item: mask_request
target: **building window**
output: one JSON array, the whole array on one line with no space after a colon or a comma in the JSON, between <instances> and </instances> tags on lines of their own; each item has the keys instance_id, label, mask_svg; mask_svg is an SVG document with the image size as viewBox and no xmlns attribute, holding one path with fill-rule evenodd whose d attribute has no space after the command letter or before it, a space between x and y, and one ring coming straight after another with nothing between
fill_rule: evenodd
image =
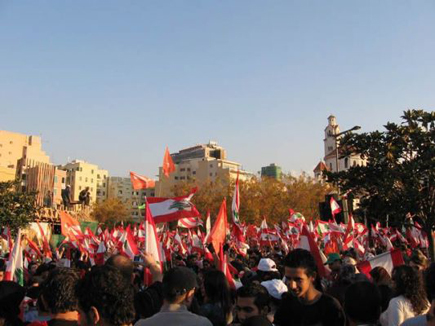
<instances>
[{"instance_id":1,"label":"building window","mask_svg":"<svg viewBox=\"0 0 435 326\"><path fill-rule=\"evenodd\" d=\"M10 141L10 144L13 144L13 141Z\"/></svg>"},{"instance_id":2,"label":"building window","mask_svg":"<svg viewBox=\"0 0 435 326\"><path fill-rule=\"evenodd\" d=\"M86 176L85 181L86 182L88 182L88 178Z\"/></svg>"},{"instance_id":3,"label":"building window","mask_svg":"<svg viewBox=\"0 0 435 326\"><path fill-rule=\"evenodd\" d=\"M180 179L176 176L173 178L176 180Z\"/></svg>"},{"instance_id":4,"label":"building window","mask_svg":"<svg viewBox=\"0 0 435 326\"><path fill-rule=\"evenodd\" d=\"M82 188L83 187L79 186L79 190L82 190Z\"/></svg>"},{"instance_id":5,"label":"building window","mask_svg":"<svg viewBox=\"0 0 435 326\"><path fill-rule=\"evenodd\" d=\"M191 169L189 168L187 168L187 170L189 173Z\"/></svg>"},{"instance_id":6,"label":"building window","mask_svg":"<svg viewBox=\"0 0 435 326\"><path fill-rule=\"evenodd\" d=\"M65 178L62 178L62 183L65 183Z\"/></svg>"},{"instance_id":7,"label":"building window","mask_svg":"<svg viewBox=\"0 0 435 326\"><path fill-rule=\"evenodd\" d=\"M105 196L105 191L103 191L103 196Z\"/></svg>"},{"instance_id":8,"label":"building window","mask_svg":"<svg viewBox=\"0 0 435 326\"><path fill-rule=\"evenodd\" d=\"M103 187L106 187L106 185L107 184L103 183Z\"/></svg>"},{"instance_id":9,"label":"building window","mask_svg":"<svg viewBox=\"0 0 435 326\"><path fill-rule=\"evenodd\" d=\"M185 177L180 177L180 180L185 180Z\"/></svg>"},{"instance_id":10,"label":"building window","mask_svg":"<svg viewBox=\"0 0 435 326\"><path fill-rule=\"evenodd\" d=\"M353 167L357 166L357 162L355 161L354 160L352 165L355 166Z\"/></svg>"},{"instance_id":11,"label":"building window","mask_svg":"<svg viewBox=\"0 0 435 326\"><path fill-rule=\"evenodd\" d=\"M91 177L91 183L93 183L93 179Z\"/></svg>"},{"instance_id":12,"label":"building window","mask_svg":"<svg viewBox=\"0 0 435 326\"><path fill-rule=\"evenodd\" d=\"M330 169L332 172L332 163L330 163Z\"/></svg>"},{"instance_id":13,"label":"building window","mask_svg":"<svg viewBox=\"0 0 435 326\"><path fill-rule=\"evenodd\" d=\"M93 187L90 188L91 192L93 192Z\"/></svg>"},{"instance_id":14,"label":"building window","mask_svg":"<svg viewBox=\"0 0 435 326\"><path fill-rule=\"evenodd\" d=\"M151 193L151 195L149 196L154 197L155 195L155 193Z\"/></svg>"},{"instance_id":15,"label":"building window","mask_svg":"<svg viewBox=\"0 0 435 326\"><path fill-rule=\"evenodd\" d=\"M346 157L344 161L345 165L346 170L349 166L349 159L347 158Z\"/></svg>"},{"instance_id":16,"label":"building window","mask_svg":"<svg viewBox=\"0 0 435 326\"><path fill-rule=\"evenodd\" d=\"M94 174L94 170L92 168L91 173L92 174Z\"/></svg>"},{"instance_id":17,"label":"building window","mask_svg":"<svg viewBox=\"0 0 435 326\"><path fill-rule=\"evenodd\" d=\"M180 171L180 172L184 172L185 170L185 168L181 168Z\"/></svg>"},{"instance_id":18,"label":"building window","mask_svg":"<svg viewBox=\"0 0 435 326\"><path fill-rule=\"evenodd\" d=\"M106 175L102 176L105 178L103 179L106 179Z\"/></svg>"},{"instance_id":19,"label":"building window","mask_svg":"<svg viewBox=\"0 0 435 326\"><path fill-rule=\"evenodd\" d=\"M196 173L196 171L192 171L192 174L195 175Z\"/></svg>"},{"instance_id":20,"label":"building window","mask_svg":"<svg viewBox=\"0 0 435 326\"><path fill-rule=\"evenodd\" d=\"M100 179L100 174L97 174L97 179Z\"/></svg>"},{"instance_id":21,"label":"building window","mask_svg":"<svg viewBox=\"0 0 435 326\"><path fill-rule=\"evenodd\" d=\"M213 173L208 174L210 175L211 178L213 175Z\"/></svg>"},{"instance_id":22,"label":"building window","mask_svg":"<svg viewBox=\"0 0 435 326\"><path fill-rule=\"evenodd\" d=\"M122 194L123 193L122 190L118 190L118 194Z\"/></svg>"},{"instance_id":23,"label":"building window","mask_svg":"<svg viewBox=\"0 0 435 326\"><path fill-rule=\"evenodd\" d=\"M97 194L98 197L101 193L100 190L97 190L96 194Z\"/></svg>"},{"instance_id":24,"label":"building window","mask_svg":"<svg viewBox=\"0 0 435 326\"><path fill-rule=\"evenodd\" d=\"M210 168L214 167L213 166L213 164L210 164Z\"/></svg>"}]
</instances>

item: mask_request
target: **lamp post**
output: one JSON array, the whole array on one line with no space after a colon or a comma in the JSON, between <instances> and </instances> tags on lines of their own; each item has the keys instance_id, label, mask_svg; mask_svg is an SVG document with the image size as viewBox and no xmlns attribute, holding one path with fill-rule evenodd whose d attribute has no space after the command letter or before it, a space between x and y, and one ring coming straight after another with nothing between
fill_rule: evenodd
<instances>
[{"instance_id":1,"label":"lamp post","mask_svg":"<svg viewBox=\"0 0 435 326\"><path fill-rule=\"evenodd\" d=\"M335 150L336 168L336 172L339 172L339 149L338 144L339 146L338 137L339 137L349 132L361 129L361 127L359 126L354 126L353 128L346 130L337 134L331 135L334 137L335 141Z\"/></svg>"},{"instance_id":2,"label":"lamp post","mask_svg":"<svg viewBox=\"0 0 435 326\"><path fill-rule=\"evenodd\" d=\"M353 131L361 129L361 127L359 126L355 126L352 128L344 131L337 134L334 134L333 136L335 140L335 151L336 169L337 174L339 171L339 146L338 137L347 133ZM342 203L343 207L343 213L346 224L348 221L348 211L347 198L343 197L344 199ZM340 188L337 184L338 188L338 196L340 196Z\"/></svg>"}]
</instances>

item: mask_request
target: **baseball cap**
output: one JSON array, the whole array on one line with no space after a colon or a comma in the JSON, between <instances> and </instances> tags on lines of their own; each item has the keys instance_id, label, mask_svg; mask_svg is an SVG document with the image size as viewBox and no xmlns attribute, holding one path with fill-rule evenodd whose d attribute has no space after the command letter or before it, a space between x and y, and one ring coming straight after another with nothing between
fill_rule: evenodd
<instances>
[{"instance_id":1,"label":"baseball cap","mask_svg":"<svg viewBox=\"0 0 435 326\"><path fill-rule=\"evenodd\" d=\"M275 263L272 259L268 258L262 258L259 263L258 265L258 269L259 271L268 272L274 272L278 271Z\"/></svg>"},{"instance_id":2,"label":"baseball cap","mask_svg":"<svg viewBox=\"0 0 435 326\"><path fill-rule=\"evenodd\" d=\"M274 279L267 281L261 282L261 285L265 287L267 290L270 296L276 299L281 300L282 294L288 292L288 288L287 287L283 281L278 279Z\"/></svg>"},{"instance_id":3,"label":"baseball cap","mask_svg":"<svg viewBox=\"0 0 435 326\"><path fill-rule=\"evenodd\" d=\"M334 263L336 261L341 260L341 258L339 254L337 253L330 253L328 256L328 258L325 264L326 265Z\"/></svg>"}]
</instances>

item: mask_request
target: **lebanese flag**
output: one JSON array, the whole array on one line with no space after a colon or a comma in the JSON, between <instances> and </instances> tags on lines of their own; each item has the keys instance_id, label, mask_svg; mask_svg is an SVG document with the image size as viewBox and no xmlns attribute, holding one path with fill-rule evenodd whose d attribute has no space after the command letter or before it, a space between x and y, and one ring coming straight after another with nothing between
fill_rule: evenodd
<instances>
[{"instance_id":1,"label":"lebanese flag","mask_svg":"<svg viewBox=\"0 0 435 326\"><path fill-rule=\"evenodd\" d=\"M13 249L8 261L4 278L4 280L9 281L14 281L24 287L24 268L23 255L23 251L21 243L22 238L21 235L21 231L19 228Z\"/></svg>"},{"instance_id":2,"label":"lebanese flag","mask_svg":"<svg viewBox=\"0 0 435 326\"><path fill-rule=\"evenodd\" d=\"M203 225L203 223L200 219L192 217L187 217L189 218L183 218L178 220L178 227L190 229L191 228L199 227L197 226Z\"/></svg>"},{"instance_id":3,"label":"lebanese flag","mask_svg":"<svg viewBox=\"0 0 435 326\"><path fill-rule=\"evenodd\" d=\"M231 289L235 290L236 288L234 280L231 274L228 262L227 255L221 247L219 256L220 258L220 267L221 271L225 274L226 278Z\"/></svg>"},{"instance_id":4,"label":"lebanese flag","mask_svg":"<svg viewBox=\"0 0 435 326\"><path fill-rule=\"evenodd\" d=\"M167 198L151 197L147 199L148 204L155 223L162 223L189 217L198 217L201 215L191 201L194 194L197 190L197 188L194 188L189 195L185 196L171 198Z\"/></svg>"},{"instance_id":5,"label":"lebanese flag","mask_svg":"<svg viewBox=\"0 0 435 326\"><path fill-rule=\"evenodd\" d=\"M131 233L129 225L123 234L120 239L120 241L122 245L122 254L133 260L135 256L139 254L139 251L135 242L134 237Z\"/></svg>"},{"instance_id":6,"label":"lebanese flag","mask_svg":"<svg viewBox=\"0 0 435 326\"><path fill-rule=\"evenodd\" d=\"M38 221L37 224L39 228L40 233L43 240L43 248L44 254L46 258L52 259L52 252L48 242L47 237L46 237L43 229L39 223Z\"/></svg>"},{"instance_id":7,"label":"lebanese flag","mask_svg":"<svg viewBox=\"0 0 435 326\"><path fill-rule=\"evenodd\" d=\"M61 232L64 236L69 238L72 241L78 241L79 239L83 239L83 234L80 227L80 223L74 218L65 211L60 211L61 227Z\"/></svg>"},{"instance_id":8,"label":"lebanese flag","mask_svg":"<svg viewBox=\"0 0 435 326\"><path fill-rule=\"evenodd\" d=\"M233 222L234 224L238 224L240 223L239 216L240 199L239 190L239 169L237 172L237 176L235 186L232 203L232 214Z\"/></svg>"},{"instance_id":9,"label":"lebanese flag","mask_svg":"<svg viewBox=\"0 0 435 326\"><path fill-rule=\"evenodd\" d=\"M141 175L137 174L134 172L130 172L130 176L133 189L136 190L151 188L155 187L155 182L154 180Z\"/></svg>"},{"instance_id":10,"label":"lebanese flag","mask_svg":"<svg viewBox=\"0 0 435 326\"><path fill-rule=\"evenodd\" d=\"M360 272L365 274L367 277L371 278L369 272L374 268L379 266L385 268L389 273L391 277L392 271L394 267L399 266L404 264L403 256L399 249L389 251L385 252L366 261L360 262L357 266Z\"/></svg>"},{"instance_id":11,"label":"lebanese flag","mask_svg":"<svg viewBox=\"0 0 435 326\"><path fill-rule=\"evenodd\" d=\"M333 197L331 197L330 202L330 206L332 215L335 220L335 215L341 212L341 208L338 203L337 203Z\"/></svg>"},{"instance_id":12,"label":"lebanese flag","mask_svg":"<svg viewBox=\"0 0 435 326\"><path fill-rule=\"evenodd\" d=\"M212 229L209 234L207 241L207 243L212 243L214 248L218 254L221 249L221 247L225 242L226 235L228 227L227 225L226 202L225 197L222 203L217 217Z\"/></svg>"},{"instance_id":13,"label":"lebanese flag","mask_svg":"<svg viewBox=\"0 0 435 326\"><path fill-rule=\"evenodd\" d=\"M304 224L302 228L302 230L300 238L299 248L304 249L310 251L314 258L317 266L318 272L320 277L326 277L327 273L324 263L322 259L322 256L318 247L314 240L313 236L309 232L306 224Z\"/></svg>"},{"instance_id":14,"label":"lebanese flag","mask_svg":"<svg viewBox=\"0 0 435 326\"><path fill-rule=\"evenodd\" d=\"M103 240L99 244L99 246L95 255L95 264L98 265L104 265L104 255L107 250Z\"/></svg>"},{"instance_id":15,"label":"lebanese flag","mask_svg":"<svg viewBox=\"0 0 435 326\"><path fill-rule=\"evenodd\" d=\"M192 231L192 252L196 252L202 255L205 253L204 247L203 243L201 239L196 233Z\"/></svg>"},{"instance_id":16,"label":"lebanese flag","mask_svg":"<svg viewBox=\"0 0 435 326\"><path fill-rule=\"evenodd\" d=\"M160 245L155 223L155 219L153 217L152 213L151 206L148 201L150 198L146 199L146 210L144 223L145 233L146 235L144 245L144 249L145 253L151 254L158 265L161 271L163 270L162 261L162 255L160 251ZM147 286L151 285L153 281L152 276L149 270L150 269L146 269L144 277L145 277L145 283Z\"/></svg>"},{"instance_id":17,"label":"lebanese flag","mask_svg":"<svg viewBox=\"0 0 435 326\"><path fill-rule=\"evenodd\" d=\"M176 243L178 245L179 251L180 254L185 255L188 251L188 249L184 242L182 241L181 237L178 232L177 230L174 237L175 244Z\"/></svg>"},{"instance_id":18,"label":"lebanese flag","mask_svg":"<svg viewBox=\"0 0 435 326\"><path fill-rule=\"evenodd\" d=\"M170 173L175 172L175 166L171 156L169 152L168 147L166 147L164 156L162 169L163 173L166 177L169 177Z\"/></svg>"}]
</instances>

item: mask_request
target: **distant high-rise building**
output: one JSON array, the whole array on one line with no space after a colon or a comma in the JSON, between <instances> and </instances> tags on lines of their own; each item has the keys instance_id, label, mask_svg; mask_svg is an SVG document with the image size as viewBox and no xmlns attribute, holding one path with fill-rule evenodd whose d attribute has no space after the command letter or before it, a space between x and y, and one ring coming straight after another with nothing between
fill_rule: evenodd
<instances>
[{"instance_id":1,"label":"distant high-rise building","mask_svg":"<svg viewBox=\"0 0 435 326\"><path fill-rule=\"evenodd\" d=\"M240 163L227 160L226 150L222 147L218 146L216 142L211 141L207 144L198 145L181 150L177 153L171 154L173 160L176 167L176 171L172 173L167 178L162 172L162 167L159 168L159 180L156 184L156 196L160 197L172 195L172 187L178 183L188 181L195 181L197 185L209 181L215 181L219 179L226 183L237 178L237 171L239 171L239 180L245 180L254 177L253 174L242 170Z\"/></svg>"},{"instance_id":2,"label":"distant high-rise building","mask_svg":"<svg viewBox=\"0 0 435 326\"><path fill-rule=\"evenodd\" d=\"M71 194L73 201L78 201L79 193L87 187L89 187L91 203L104 201L107 197L108 175L108 171L99 168L97 165L86 162L82 160L74 160L60 167L61 169L66 171L66 184L71 186Z\"/></svg>"},{"instance_id":3,"label":"distant high-rise building","mask_svg":"<svg viewBox=\"0 0 435 326\"><path fill-rule=\"evenodd\" d=\"M281 180L282 174L282 169L274 163L273 163L268 166L264 167L261 168L261 177L268 177L273 178L277 180Z\"/></svg>"},{"instance_id":4,"label":"distant high-rise building","mask_svg":"<svg viewBox=\"0 0 435 326\"><path fill-rule=\"evenodd\" d=\"M352 155L341 158L342 154L342 149L337 147L339 144L339 142L343 135L339 135L340 133L340 128L336 121L336 117L331 114L328 118L328 124L325 129L324 148L324 161L328 170L333 172L344 171L350 168L351 166L364 165L366 164L365 160L361 159L359 155Z\"/></svg>"},{"instance_id":5,"label":"distant high-rise building","mask_svg":"<svg viewBox=\"0 0 435 326\"><path fill-rule=\"evenodd\" d=\"M145 197L155 197L155 189L151 188L138 190L134 190L132 186L131 179L126 177L108 177L108 199L112 198L116 198L123 202L126 207L129 211L131 218L135 220L139 219L145 215L145 211L137 208L145 203Z\"/></svg>"}]
</instances>

